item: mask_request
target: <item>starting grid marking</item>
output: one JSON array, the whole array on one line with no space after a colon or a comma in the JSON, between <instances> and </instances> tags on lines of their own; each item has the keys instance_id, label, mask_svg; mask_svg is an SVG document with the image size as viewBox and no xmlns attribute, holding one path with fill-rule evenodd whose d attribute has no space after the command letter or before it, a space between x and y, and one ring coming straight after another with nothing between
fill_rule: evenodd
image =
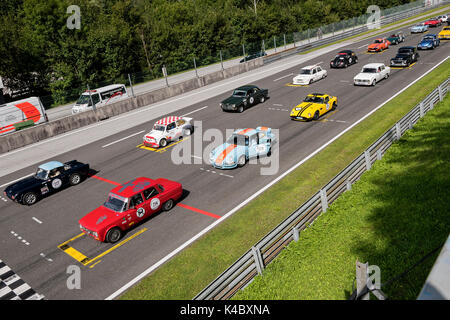
<instances>
[{"instance_id":1,"label":"starting grid marking","mask_svg":"<svg viewBox=\"0 0 450 320\"><path fill-rule=\"evenodd\" d=\"M298 85L291 83L286 83L285 86L292 87L309 87L309 85Z\"/></svg>"},{"instance_id":2,"label":"starting grid marking","mask_svg":"<svg viewBox=\"0 0 450 320\"><path fill-rule=\"evenodd\" d=\"M37 293L15 273L0 259L0 300L41 300L45 297Z\"/></svg>"},{"instance_id":3,"label":"starting grid marking","mask_svg":"<svg viewBox=\"0 0 450 320\"><path fill-rule=\"evenodd\" d=\"M137 148L149 151L151 151L159 153L163 153L167 151L167 149L172 147L179 143L180 143L189 139L191 138L189 137L178 140L179 141L174 142L170 143L170 144L163 148L157 148L147 147L142 144L138 145Z\"/></svg>"},{"instance_id":4,"label":"starting grid marking","mask_svg":"<svg viewBox=\"0 0 450 320\"><path fill-rule=\"evenodd\" d=\"M221 173L222 172L216 172L215 170L211 170L202 168L200 168L200 170L210 173L217 174L221 176L227 177L230 178L234 178L234 176L229 175Z\"/></svg>"},{"instance_id":5,"label":"starting grid marking","mask_svg":"<svg viewBox=\"0 0 450 320\"><path fill-rule=\"evenodd\" d=\"M416 62L412 64L408 67L391 67L391 69L397 69L395 70L400 69L410 69L415 65L418 63Z\"/></svg>"}]
</instances>

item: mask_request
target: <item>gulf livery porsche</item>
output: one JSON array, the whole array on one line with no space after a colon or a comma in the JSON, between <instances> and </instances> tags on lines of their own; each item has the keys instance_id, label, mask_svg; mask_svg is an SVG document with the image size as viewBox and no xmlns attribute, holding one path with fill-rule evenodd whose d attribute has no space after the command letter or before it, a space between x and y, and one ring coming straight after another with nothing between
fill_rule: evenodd
<instances>
[{"instance_id":1,"label":"gulf livery porsche","mask_svg":"<svg viewBox=\"0 0 450 320\"><path fill-rule=\"evenodd\" d=\"M225 143L212 150L210 154L210 162L213 167L220 169L231 169L244 166L249 159L264 156L271 156L272 145L275 143L275 136L272 132L272 129L267 127L257 127L256 129L250 128L236 130L227 140Z\"/></svg>"},{"instance_id":2,"label":"gulf livery porsche","mask_svg":"<svg viewBox=\"0 0 450 320\"><path fill-rule=\"evenodd\" d=\"M179 140L186 136L190 136L193 132L193 127L191 123L192 118L184 117L171 116L161 119L155 123L152 130L143 137L143 142L144 146L156 148L163 147L167 146L170 142Z\"/></svg>"},{"instance_id":3,"label":"gulf livery porsche","mask_svg":"<svg viewBox=\"0 0 450 320\"><path fill-rule=\"evenodd\" d=\"M321 93L312 93L307 96L302 103L293 108L290 114L291 120L299 120L308 121L315 120L319 119L319 117L328 112L336 109L337 105L337 97Z\"/></svg>"}]
</instances>

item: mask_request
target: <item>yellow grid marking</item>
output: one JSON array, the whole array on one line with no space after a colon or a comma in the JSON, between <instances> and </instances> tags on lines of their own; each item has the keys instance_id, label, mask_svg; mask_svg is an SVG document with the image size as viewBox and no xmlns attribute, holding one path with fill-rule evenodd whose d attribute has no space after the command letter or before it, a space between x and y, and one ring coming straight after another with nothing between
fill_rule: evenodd
<instances>
[{"instance_id":1,"label":"yellow grid marking","mask_svg":"<svg viewBox=\"0 0 450 320\"><path fill-rule=\"evenodd\" d=\"M297 85L290 83L286 83L285 86L294 87L309 87L309 85Z\"/></svg>"},{"instance_id":2,"label":"yellow grid marking","mask_svg":"<svg viewBox=\"0 0 450 320\"><path fill-rule=\"evenodd\" d=\"M185 137L187 138L184 138L175 142L171 142L170 144L163 148L157 148L147 147L142 144L138 145L137 148L144 149L144 150L153 151L158 153L162 153L166 151L167 149L176 145L177 144L187 140L191 138L189 137Z\"/></svg>"}]
</instances>

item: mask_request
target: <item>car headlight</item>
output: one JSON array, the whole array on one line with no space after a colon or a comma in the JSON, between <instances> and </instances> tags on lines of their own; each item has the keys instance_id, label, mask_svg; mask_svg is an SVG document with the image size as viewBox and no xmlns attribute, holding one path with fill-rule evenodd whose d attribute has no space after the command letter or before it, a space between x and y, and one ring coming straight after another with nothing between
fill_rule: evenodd
<instances>
[{"instance_id":1,"label":"car headlight","mask_svg":"<svg viewBox=\"0 0 450 320\"><path fill-rule=\"evenodd\" d=\"M311 113L308 113L308 117L311 117L312 116Z\"/></svg>"},{"instance_id":2,"label":"car headlight","mask_svg":"<svg viewBox=\"0 0 450 320\"><path fill-rule=\"evenodd\" d=\"M225 163L229 165L233 165L234 163L234 162L233 158L226 158L225 161Z\"/></svg>"},{"instance_id":3,"label":"car headlight","mask_svg":"<svg viewBox=\"0 0 450 320\"><path fill-rule=\"evenodd\" d=\"M295 108L296 111L300 111L302 109L300 108Z\"/></svg>"}]
</instances>

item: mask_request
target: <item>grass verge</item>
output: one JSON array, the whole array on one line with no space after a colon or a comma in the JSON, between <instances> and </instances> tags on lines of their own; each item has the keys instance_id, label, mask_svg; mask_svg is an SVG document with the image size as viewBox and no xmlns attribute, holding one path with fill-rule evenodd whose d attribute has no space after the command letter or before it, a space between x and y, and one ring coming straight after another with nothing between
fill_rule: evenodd
<instances>
[{"instance_id":1,"label":"grass verge","mask_svg":"<svg viewBox=\"0 0 450 320\"><path fill-rule=\"evenodd\" d=\"M375 163L372 169L364 174L360 180L353 185L352 190L345 193L332 204L327 212L319 217L310 228L303 231L298 242L293 242L268 266L262 277L258 276L247 288L236 295L233 299L290 299L348 299L352 289L352 284L355 277L355 260L366 262L380 267L382 283L406 270L427 254L444 243L450 230L450 221L448 200L450 159L450 94L431 111L386 152L382 160ZM437 257L440 250L404 277L382 289L390 299L416 299Z\"/></svg>"},{"instance_id":2,"label":"grass verge","mask_svg":"<svg viewBox=\"0 0 450 320\"><path fill-rule=\"evenodd\" d=\"M265 192L173 258L122 295L120 299L191 299L252 246L277 225L338 173L380 136L450 75L450 58L432 72L385 105L371 116L356 126ZM323 163L333 163L329 166L324 166Z\"/></svg>"}]
</instances>

